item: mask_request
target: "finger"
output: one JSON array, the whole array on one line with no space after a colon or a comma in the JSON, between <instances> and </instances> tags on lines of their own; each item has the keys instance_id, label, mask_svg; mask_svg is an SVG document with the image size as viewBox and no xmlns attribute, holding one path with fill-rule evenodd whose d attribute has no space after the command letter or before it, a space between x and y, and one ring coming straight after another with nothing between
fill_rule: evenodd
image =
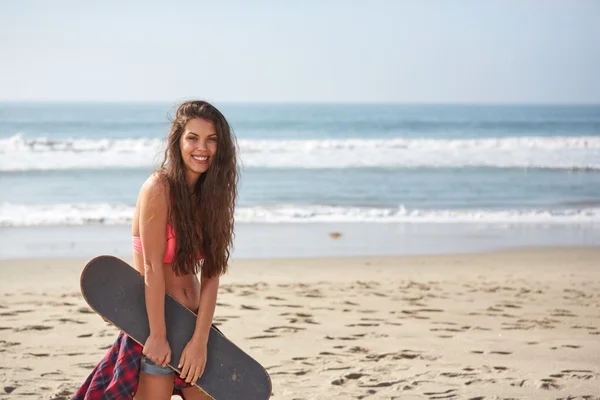
<instances>
[{"instance_id":1,"label":"finger","mask_svg":"<svg viewBox=\"0 0 600 400\"><path fill-rule=\"evenodd\" d=\"M194 367L190 372L186 381L189 384L195 381L194 377L195 379L198 369L198 367Z\"/></svg>"},{"instance_id":2,"label":"finger","mask_svg":"<svg viewBox=\"0 0 600 400\"><path fill-rule=\"evenodd\" d=\"M186 354L185 350L184 350L181 355L179 363L178 368L182 368L182 367L185 363L186 358Z\"/></svg>"},{"instance_id":3,"label":"finger","mask_svg":"<svg viewBox=\"0 0 600 400\"><path fill-rule=\"evenodd\" d=\"M191 383L195 383L198 379L200 375L201 371L201 367L197 367L195 370L195 372L190 382Z\"/></svg>"},{"instance_id":4,"label":"finger","mask_svg":"<svg viewBox=\"0 0 600 400\"><path fill-rule=\"evenodd\" d=\"M169 354L167 354L162 357L161 358L160 362L159 364L163 367L165 367L167 363L168 355Z\"/></svg>"},{"instance_id":5,"label":"finger","mask_svg":"<svg viewBox=\"0 0 600 400\"><path fill-rule=\"evenodd\" d=\"M185 379L187 383L190 383L193 376L195 372L196 367L192 364L189 369L188 371Z\"/></svg>"},{"instance_id":6,"label":"finger","mask_svg":"<svg viewBox=\"0 0 600 400\"><path fill-rule=\"evenodd\" d=\"M170 348L169 350L166 357L165 364L165 365L169 363L171 360L171 356L172 354Z\"/></svg>"},{"instance_id":7,"label":"finger","mask_svg":"<svg viewBox=\"0 0 600 400\"><path fill-rule=\"evenodd\" d=\"M186 362L185 364L184 362L182 370L180 377L185 380L190 369L190 364L189 366Z\"/></svg>"}]
</instances>

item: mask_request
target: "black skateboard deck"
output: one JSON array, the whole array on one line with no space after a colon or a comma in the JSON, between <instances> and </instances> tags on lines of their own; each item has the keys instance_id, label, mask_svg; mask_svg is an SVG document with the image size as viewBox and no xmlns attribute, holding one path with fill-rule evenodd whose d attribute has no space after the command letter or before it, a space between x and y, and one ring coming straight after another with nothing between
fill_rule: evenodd
<instances>
[{"instance_id":1,"label":"black skateboard deck","mask_svg":"<svg viewBox=\"0 0 600 400\"><path fill-rule=\"evenodd\" d=\"M95 312L142 346L150 334L144 295L145 286L143 277L131 266L118 258L111 256L100 256L91 260L85 267L81 275L81 291L86 301ZM229 340L213 326L209 334L206 366L203 375L196 381L196 385L215 400L264 400L270 398L272 389L269 375L261 365ZM165 316L167 331L167 337L172 353L169 365L174 371L181 372L177 367L183 350L192 336L196 322L196 314L166 293L165 300Z\"/></svg>"}]
</instances>

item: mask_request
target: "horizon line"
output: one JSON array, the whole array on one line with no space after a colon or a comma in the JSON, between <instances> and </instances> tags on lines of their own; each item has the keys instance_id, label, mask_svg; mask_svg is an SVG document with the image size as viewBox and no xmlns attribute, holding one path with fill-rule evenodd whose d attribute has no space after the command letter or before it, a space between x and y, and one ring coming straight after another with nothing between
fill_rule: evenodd
<instances>
[{"instance_id":1,"label":"horizon line","mask_svg":"<svg viewBox=\"0 0 600 400\"><path fill-rule=\"evenodd\" d=\"M213 104L246 105L401 105L430 106L452 106L456 105L465 106L600 106L600 101L596 102L576 102L572 101L560 102L547 101L543 102L517 101L484 101L480 102L462 101L444 101L440 102L432 101L380 101L358 100L342 101L307 100L293 101L288 100L282 101L251 101L229 100L220 101L214 100L210 100L199 96L192 98L186 98L174 100L93 100L89 99L83 100L35 100L31 99L23 100L0 99L0 104L62 104L66 105L81 104L158 104L178 104L185 101L194 99L207 101Z\"/></svg>"}]
</instances>

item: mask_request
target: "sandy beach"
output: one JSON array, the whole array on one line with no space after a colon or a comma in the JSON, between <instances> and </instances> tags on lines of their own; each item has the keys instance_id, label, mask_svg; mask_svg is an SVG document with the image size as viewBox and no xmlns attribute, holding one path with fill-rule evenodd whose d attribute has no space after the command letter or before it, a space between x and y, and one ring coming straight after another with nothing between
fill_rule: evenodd
<instances>
[{"instance_id":1,"label":"sandy beach","mask_svg":"<svg viewBox=\"0 0 600 400\"><path fill-rule=\"evenodd\" d=\"M571 247L567 248L532 248L490 253L452 255L250 260L235 260L222 280L215 320L226 335L266 367L273 381L273 399L600 399L600 247ZM79 291L79 273L87 260L38 259L34 260L0 261L0 399L69 399L116 338L118 331L89 310Z\"/></svg>"}]
</instances>

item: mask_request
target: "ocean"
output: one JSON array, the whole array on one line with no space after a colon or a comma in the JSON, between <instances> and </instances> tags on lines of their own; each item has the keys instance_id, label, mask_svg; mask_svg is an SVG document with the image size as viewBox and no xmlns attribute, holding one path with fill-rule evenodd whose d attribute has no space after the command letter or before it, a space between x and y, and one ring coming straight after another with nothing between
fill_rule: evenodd
<instances>
[{"instance_id":1,"label":"ocean","mask_svg":"<svg viewBox=\"0 0 600 400\"><path fill-rule=\"evenodd\" d=\"M343 254L381 254L406 253L407 229L424 233L446 232L447 238L472 237L476 232L504 229L504 240L526 231L544 239L533 244L600 245L600 106L510 105L298 104L215 104L227 117L238 140L240 160L240 187L236 216L246 256L258 256L252 234L260 231L267 241L289 249L288 253L274 250L271 254L293 253L289 240L305 240L315 232L323 232L328 245L315 252L297 247L296 254L331 255L336 248ZM109 231L118 235L107 249L125 253L129 243L126 238L139 187L161 160L172 104L84 103L0 103L0 233L3 243L1 257L77 256L94 254L94 240ZM361 234L345 248L324 234L330 230L364 231L367 227L381 237L367 245ZM286 237L272 233L284 226ZM269 256L268 245L259 256ZM429 248L440 248L434 241Z\"/></svg>"}]
</instances>

